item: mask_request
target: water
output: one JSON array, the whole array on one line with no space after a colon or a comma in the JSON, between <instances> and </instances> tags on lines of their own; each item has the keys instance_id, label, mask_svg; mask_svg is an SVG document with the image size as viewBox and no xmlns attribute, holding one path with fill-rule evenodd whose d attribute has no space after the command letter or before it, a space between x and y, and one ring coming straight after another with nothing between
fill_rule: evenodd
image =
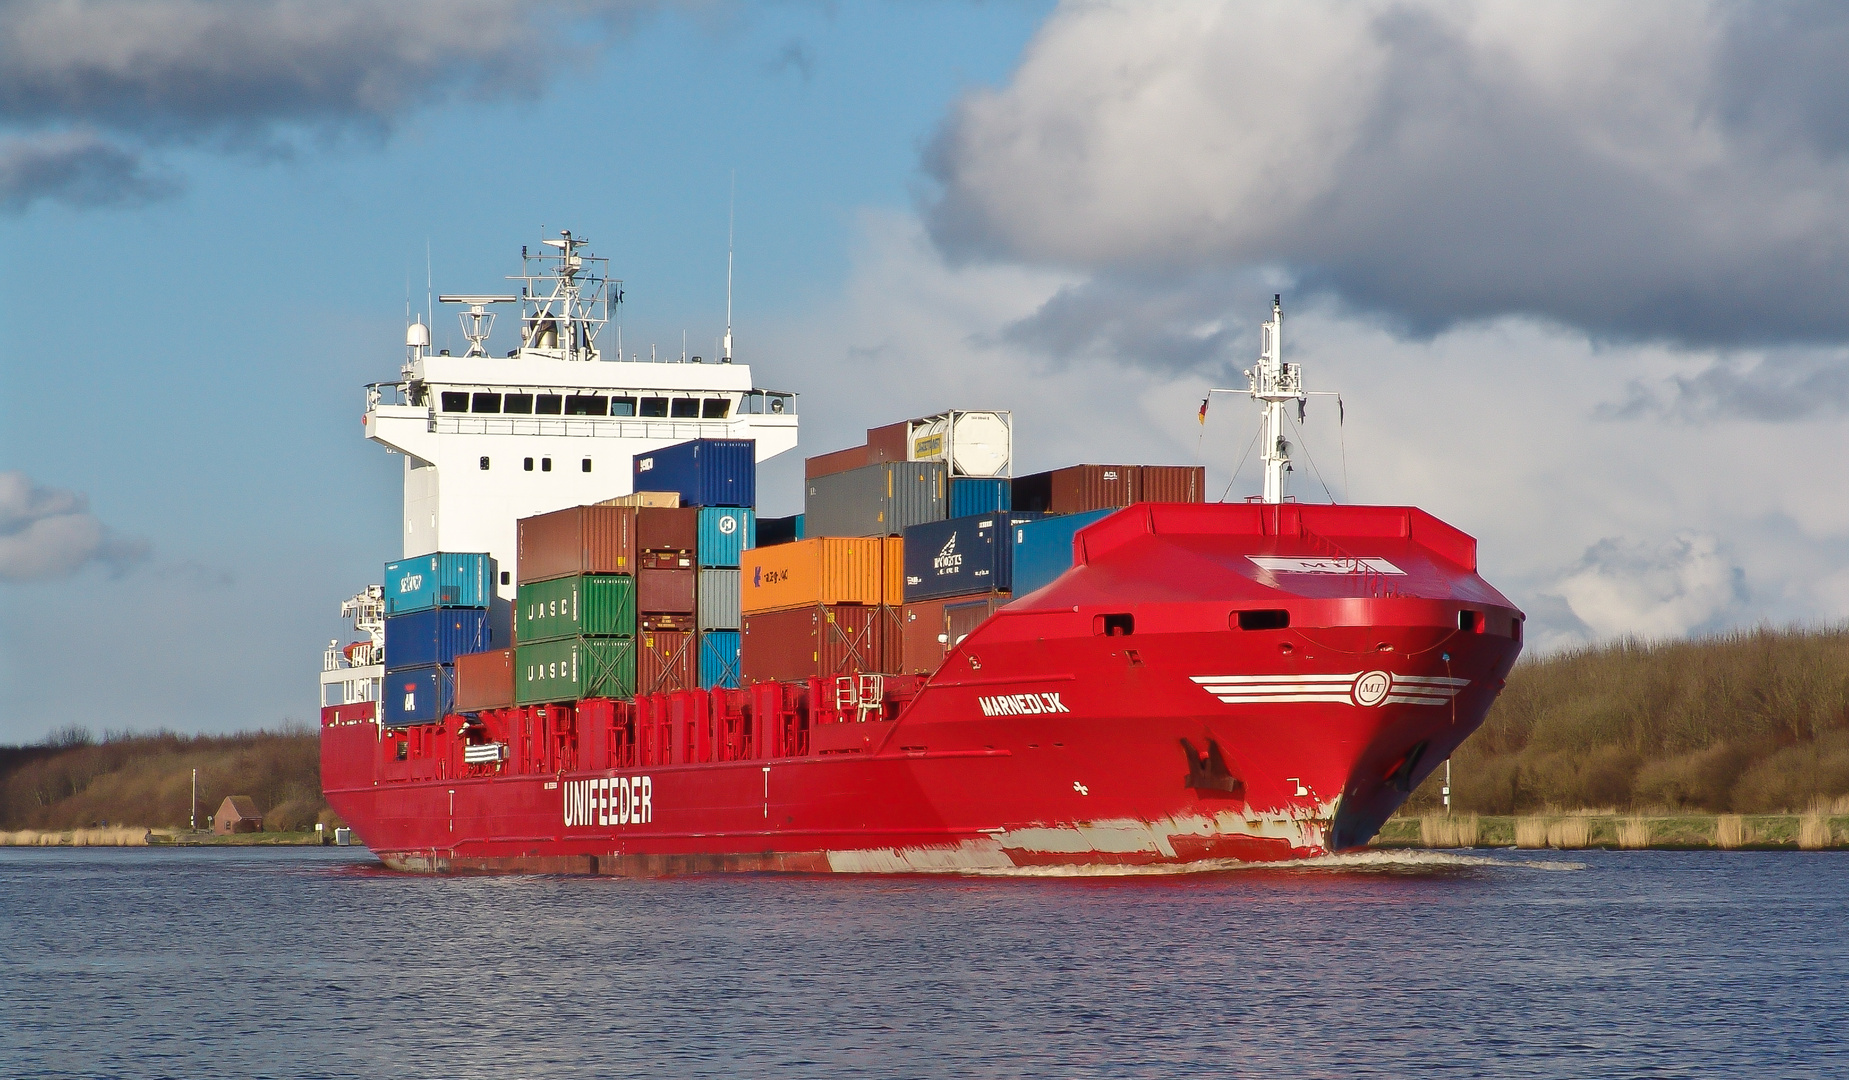
<instances>
[{"instance_id":1,"label":"water","mask_svg":"<svg viewBox=\"0 0 1849 1080\"><path fill-rule=\"evenodd\" d=\"M1849 859L1828 853L1433 853L1369 856L1298 868L1068 879L713 877L654 881L548 878L420 878L387 874L358 849L0 850L0 1075L11 1077L1111 1076L1812 1077L1849 1075L1844 984L1849 962Z\"/></svg>"}]
</instances>

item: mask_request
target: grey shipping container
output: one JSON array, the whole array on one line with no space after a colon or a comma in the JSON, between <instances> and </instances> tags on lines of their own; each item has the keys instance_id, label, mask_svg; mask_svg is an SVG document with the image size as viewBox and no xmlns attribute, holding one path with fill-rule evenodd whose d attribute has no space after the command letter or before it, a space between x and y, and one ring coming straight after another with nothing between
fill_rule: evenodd
<instances>
[{"instance_id":1,"label":"grey shipping container","mask_svg":"<svg viewBox=\"0 0 1849 1080\"><path fill-rule=\"evenodd\" d=\"M945 519L948 498L946 466L941 462L889 462L807 479L803 528L806 537L844 537L901 535L907 526Z\"/></svg>"},{"instance_id":2,"label":"grey shipping container","mask_svg":"<svg viewBox=\"0 0 1849 1080\"><path fill-rule=\"evenodd\" d=\"M713 630L737 630L741 624L741 593L740 570L710 568L699 570L697 605L697 629L702 632Z\"/></svg>"}]
</instances>

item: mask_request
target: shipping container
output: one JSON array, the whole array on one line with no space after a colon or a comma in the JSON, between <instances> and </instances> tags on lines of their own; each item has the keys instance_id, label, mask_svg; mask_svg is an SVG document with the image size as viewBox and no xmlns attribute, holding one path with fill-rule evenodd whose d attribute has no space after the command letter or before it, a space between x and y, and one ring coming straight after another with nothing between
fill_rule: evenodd
<instances>
[{"instance_id":1,"label":"shipping container","mask_svg":"<svg viewBox=\"0 0 1849 1080\"><path fill-rule=\"evenodd\" d=\"M903 603L905 584L905 544L902 536L885 537L882 553L882 575L881 603L896 610Z\"/></svg>"},{"instance_id":2,"label":"shipping container","mask_svg":"<svg viewBox=\"0 0 1849 1080\"><path fill-rule=\"evenodd\" d=\"M1048 517L1014 526L1014 545L1012 571L1012 591L1015 596L1025 595L1050 583L1073 565L1073 536L1079 530L1116 512L1113 508L1083 513Z\"/></svg>"},{"instance_id":3,"label":"shipping container","mask_svg":"<svg viewBox=\"0 0 1849 1080\"><path fill-rule=\"evenodd\" d=\"M696 634L689 631L644 632L637 637L637 692L641 694L664 693L697 688L698 679Z\"/></svg>"},{"instance_id":4,"label":"shipping container","mask_svg":"<svg viewBox=\"0 0 1849 1080\"><path fill-rule=\"evenodd\" d=\"M888 626L897 620L893 609L860 605L820 605L801 608L746 614L742 621L740 668L746 682L781 681L890 670L887 656Z\"/></svg>"},{"instance_id":5,"label":"shipping container","mask_svg":"<svg viewBox=\"0 0 1849 1080\"><path fill-rule=\"evenodd\" d=\"M904 570L902 602L907 604L942 597L1012 590L1013 541L1012 526L1044 517L1034 513L981 515L913 526L906 531L902 557Z\"/></svg>"},{"instance_id":6,"label":"shipping container","mask_svg":"<svg viewBox=\"0 0 1849 1080\"><path fill-rule=\"evenodd\" d=\"M876 428L867 429L866 454L865 464L871 465L887 462L901 462L910 460L910 436L914 421L906 420Z\"/></svg>"},{"instance_id":7,"label":"shipping container","mask_svg":"<svg viewBox=\"0 0 1849 1080\"><path fill-rule=\"evenodd\" d=\"M901 621L901 660L898 671L903 674L933 674L954 646L993 611L1008 603L1011 598L1006 592L980 596L947 598L905 604ZM953 620L949 616L954 607L957 618ZM957 626L953 635L952 621Z\"/></svg>"},{"instance_id":8,"label":"shipping container","mask_svg":"<svg viewBox=\"0 0 1849 1080\"><path fill-rule=\"evenodd\" d=\"M803 538L801 534L802 514L777 518L761 518L756 521L754 547L772 546L792 542Z\"/></svg>"},{"instance_id":9,"label":"shipping container","mask_svg":"<svg viewBox=\"0 0 1849 1080\"><path fill-rule=\"evenodd\" d=\"M385 664L392 669L451 663L459 654L491 650L501 643L493 641L488 611L476 608L447 608L411 612L384 619Z\"/></svg>"},{"instance_id":10,"label":"shipping container","mask_svg":"<svg viewBox=\"0 0 1849 1080\"><path fill-rule=\"evenodd\" d=\"M950 497L947 512L952 519L1008 511L1012 503L1012 481L1005 477L986 478L952 477L949 481Z\"/></svg>"},{"instance_id":11,"label":"shipping container","mask_svg":"<svg viewBox=\"0 0 1849 1080\"><path fill-rule=\"evenodd\" d=\"M679 494L682 506L716 506L755 507L755 441L747 439L695 439L635 457L633 463L635 490L673 491Z\"/></svg>"},{"instance_id":12,"label":"shipping container","mask_svg":"<svg viewBox=\"0 0 1849 1080\"><path fill-rule=\"evenodd\" d=\"M756 548L744 553L741 568L741 608L744 613L839 603L882 604L886 593L883 539L820 537L767 548Z\"/></svg>"},{"instance_id":13,"label":"shipping container","mask_svg":"<svg viewBox=\"0 0 1849 1080\"><path fill-rule=\"evenodd\" d=\"M702 567L737 567L743 551L756 546L756 532L757 524L755 511L749 508L723 507L703 507L698 512L698 565Z\"/></svg>"},{"instance_id":14,"label":"shipping container","mask_svg":"<svg viewBox=\"0 0 1849 1080\"><path fill-rule=\"evenodd\" d=\"M501 649L458 655L453 668L454 701L453 710L458 713L476 713L484 710L510 708L515 706L514 649Z\"/></svg>"},{"instance_id":15,"label":"shipping container","mask_svg":"<svg viewBox=\"0 0 1849 1080\"><path fill-rule=\"evenodd\" d=\"M639 491L628 495L597 502L596 506L616 506L676 508L682 505L678 492L664 491Z\"/></svg>"},{"instance_id":16,"label":"shipping container","mask_svg":"<svg viewBox=\"0 0 1849 1080\"><path fill-rule=\"evenodd\" d=\"M736 630L703 631L698 637L698 676L700 689L710 689L715 687L734 688L740 687L740 633Z\"/></svg>"},{"instance_id":17,"label":"shipping container","mask_svg":"<svg viewBox=\"0 0 1849 1080\"><path fill-rule=\"evenodd\" d=\"M627 506L579 506L521 519L518 523L518 555L516 573L518 584L586 574L633 574L638 549L636 533L639 508Z\"/></svg>"},{"instance_id":18,"label":"shipping container","mask_svg":"<svg viewBox=\"0 0 1849 1080\"><path fill-rule=\"evenodd\" d=\"M604 638L582 637L518 645L515 650L515 699L521 705L574 701L590 697L625 699L634 696L637 670L636 638Z\"/></svg>"},{"instance_id":19,"label":"shipping container","mask_svg":"<svg viewBox=\"0 0 1849 1080\"><path fill-rule=\"evenodd\" d=\"M388 728L437 722L450 713L453 688L452 672L447 665L428 664L389 669L384 673L381 692L383 711L383 726Z\"/></svg>"},{"instance_id":20,"label":"shipping container","mask_svg":"<svg viewBox=\"0 0 1849 1080\"><path fill-rule=\"evenodd\" d=\"M495 595L497 569L495 559L484 553L432 553L385 564L383 586L386 614L392 615L443 607L487 607Z\"/></svg>"},{"instance_id":21,"label":"shipping container","mask_svg":"<svg viewBox=\"0 0 1849 1080\"><path fill-rule=\"evenodd\" d=\"M1129 505L1140 498L1139 465L1079 465L1017 478L1013 482L1012 509L1022 511L1040 511L1058 514L1070 514Z\"/></svg>"},{"instance_id":22,"label":"shipping container","mask_svg":"<svg viewBox=\"0 0 1849 1080\"><path fill-rule=\"evenodd\" d=\"M683 568L645 568L637 573L636 600L638 611L654 614L694 614L696 607L697 571L691 567Z\"/></svg>"},{"instance_id":23,"label":"shipping container","mask_svg":"<svg viewBox=\"0 0 1849 1080\"><path fill-rule=\"evenodd\" d=\"M946 463L950 476L973 477L1007 477L1011 471L1012 451L1012 416L1007 411L971 411L953 410L910 422L908 459L915 462L940 461Z\"/></svg>"},{"instance_id":24,"label":"shipping container","mask_svg":"<svg viewBox=\"0 0 1849 1080\"><path fill-rule=\"evenodd\" d=\"M740 627L741 609L740 571L736 569L708 568L699 571L697 603L697 629L702 632L718 630L735 630Z\"/></svg>"},{"instance_id":25,"label":"shipping container","mask_svg":"<svg viewBox=\"0 0 1849 1080\"><path fill-rule=\"evenodd\" d=\"M865 446L856 446L805 459L805 480L860 468L873 463L869 458L869 448Z\"/></svg>"},{"instance_id":26,"label":"shipping container","mask_svg":"<svg viewBox=\"0 0 1849 1080\"><path fill-rule=\"evenodd\" d=\"M637 552L694 552L698 542L699 510L693 507L675 508L640 508L637 512Z\"/></svg>"},{"instance_id":27,"label":"shipping container","mask_svg":"<svg viewBox=\"0 0 1849 1080\"><path fill-rule=\"evenodd\" d=\"M944 518L948 495L945 466L942 462L888 462L806 481L805 530L811 536L883 536L900 534L906 526Z\"/></svg>"},{"instance_id":28,"label":"shipping container","mask_svg":"<svg viewBox=\"0 0 1849 1080\"><path fill-rule=\"evenodd\" d=\"M522 644L565 637L586 636L633 636L636 623L636 581L627 575L583 575L518 586L516 603L517 641Z\"/></svg>"},{"instance_id":29,"label":"shipping container","mask_svg":"<svg viewBox=\"0 0 1849 1080\"><path fill-rule=\"evenodd\" d=\"M1171 502L1200 503L1205 501L1205 466L1167 466L1145 465L1140 467L1137 497L1138 502Z\"/></svg>"}]
</instances>

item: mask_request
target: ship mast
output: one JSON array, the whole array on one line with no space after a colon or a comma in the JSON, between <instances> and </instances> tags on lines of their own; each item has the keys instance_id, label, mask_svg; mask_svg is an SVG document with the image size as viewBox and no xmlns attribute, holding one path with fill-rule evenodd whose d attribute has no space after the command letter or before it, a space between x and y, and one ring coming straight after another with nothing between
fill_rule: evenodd
<instances>
[{"instance_id":1,"label":"ship mast","mask_svg":"<svg viewBox=\"0 0 1849 1080\"><path fill-rule=\"evenodd\" d=\"M1261 327L1261 355L1256 367L1245 372L1249 382L1249 395L1265 405L1262 430L1264 475L1262 502L1269 504L1280 503L1284 500L1286 475L1291 472L1290 445L1285 435L1285 403L1294 400L1302 403L1306 398L1302 385L1300 366L1282 362L1282 324L1281 295L1274 295L1273 319Z\"/></svg>"}]
</instances>

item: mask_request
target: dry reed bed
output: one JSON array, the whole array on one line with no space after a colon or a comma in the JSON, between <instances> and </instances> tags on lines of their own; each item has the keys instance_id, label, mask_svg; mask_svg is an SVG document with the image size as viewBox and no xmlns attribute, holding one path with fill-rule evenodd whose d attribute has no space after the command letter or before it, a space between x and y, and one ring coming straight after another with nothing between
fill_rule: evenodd
<instances>
[{"instance_id":1,"label":"dry reed bed","mask_svg":"<svg viewBox=\"0 0 1849 1080\"><path fill-rule=\"evenodd\" d=\"M41 846L108 847L146 846L148 842L148 830L116 827L58 831L38 830L0 831L0 846Z\"/></svg>"},{"instance_id":2,"label":"dry reed bed","mask_svg":"<svg viewBox=\"0 0 1849 1080\"><path fill-rule=\"evenodd\" d=\"M1849 847L1849 815L1831 814L1822 807L1799 815L1707 815L1629 813L1623 815L1610 811L1582 811L1520 816L1443 815L1433 814L1390 821L1377 842L1386 846L1414 846L1426 848L1506 847L1566 850L1609 847L1622 850L1706 848L1728 850L1745 848L1819 850Z\"/></svg>"}]
</instances>

